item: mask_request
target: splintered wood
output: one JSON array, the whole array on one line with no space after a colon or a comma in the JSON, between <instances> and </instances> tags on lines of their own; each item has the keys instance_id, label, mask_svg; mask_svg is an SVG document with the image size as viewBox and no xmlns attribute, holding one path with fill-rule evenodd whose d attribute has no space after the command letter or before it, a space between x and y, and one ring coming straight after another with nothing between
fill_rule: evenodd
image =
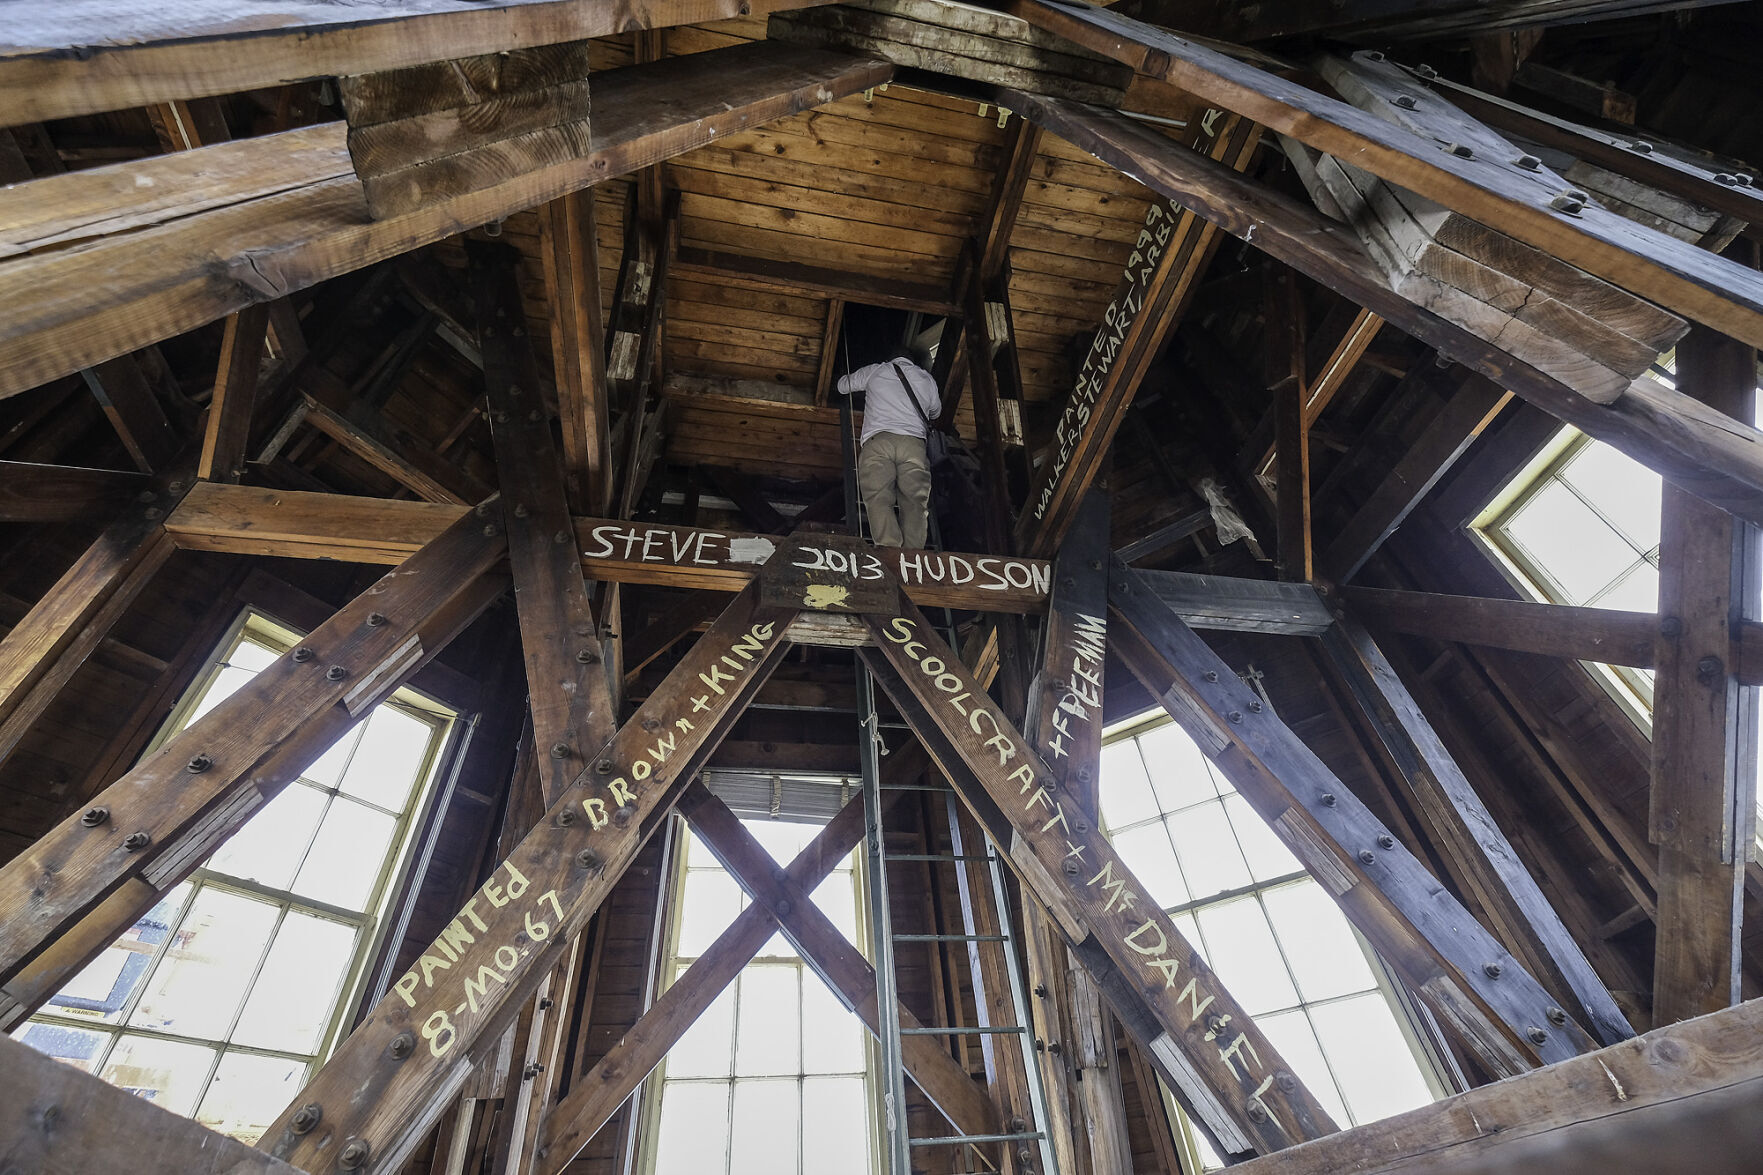
<instances>
[{"instance_id":1,"label":"splintered wood","mask_svg":"<svg viewBox=\"0 0 1763 1175\"><path fill-rule=\"evenodd\" d=\"M1688 329L1683 319L1535 248L1329 155L1321 155L1300 172L1319 204L1332 205L1355 230L1397 291L1552 376L1596 403L1611 403ZM1584 207L1592 198L1530 155L1450 105L1378 54L1358 53L1349 61L1331 57L1318 61L1319 72L1349 103L1437 142L1442 151L1512 164L1518 174L1530 176L1567 213Z\"/></svg>"},{"instance_id":2,"label":"splintered wood","mask_svg":"<svg viewBox=\"0 0 1763 1175\"><path fill-rule=\"evenodd\" d=\"M1111 107L1121 106L1133 71L1007 13L941 0L863 0L859 4L809 8L772 15L767 31L771 39L824 48L840 48L877 55L901 67L923 69L956 77Z\"/></svg>"},{"instance_id":3,"label":"splintered wood","mask_svg":"<svg viewBox=\"0 0 1763 1175\"><path fill-rule=\"evenodd\" d=\"M589 120L588 43L583 41L464 58L340 79L340 88L349 124L348 147L374 219L397 215L447 198L487 188L525 172L586 156L591 148Z\"/></svg>"}]
</instances>

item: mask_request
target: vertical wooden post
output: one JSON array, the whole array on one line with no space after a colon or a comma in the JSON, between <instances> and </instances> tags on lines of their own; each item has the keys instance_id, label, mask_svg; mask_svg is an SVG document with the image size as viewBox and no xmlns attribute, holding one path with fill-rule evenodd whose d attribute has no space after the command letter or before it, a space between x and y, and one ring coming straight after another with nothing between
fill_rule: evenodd
<instances>
[{"instance_id":1,"label":"vertical wooden post","mask_svg":"<svg viewBox=\"0 0 1763 1175\"><path fill-rule=\"evenodd\" d=\"M1714 1011L1739 1001L1745 864L1754 841L1757 704L1755 688L1740 686L1735 675L1734 635L1746 612L1756 608L1756 528L1667 484L1662 513L1659 605L1660 624L1655 689L1650 839L1660 847L1653 1021L1657 1026ZM1678 386L1686 392L1743 421L1752 420L1756 405L1756 353L1753 348L1696 325L1678 347Z\"/></svg>"},{"instance_id":2,"label":"vertical wooden post","mask_svg":"<svg viewBox=\"0 0 1763 1175\"><path fill-rule=\"evenodd\" d=\"M259 366L262 359L269 323L269 306L260 302L226 319L219 362L197 474L201 479L239 484L243 472L257 390Z\"/></svg>"},{"instance_id":3,"label":"vertical wooden post","mask_svg":"<svg viewBox=\"0 0 1763 1175\"><path fill-rule=\"evenodd\" d=\"M541 250L550 314L550 331L570 503L580 513L604 517L612 495L613 470L609 428L610 411L605 366L605 342L593 187L548 202L539 208Z\"/></svg>"},{"instance_id":4,"label":"vertical wooden post","mask_svg":"<svg viewBox=\"0 0 1763 1175\"><path fill-rule=\"evenodd\" d=\"M1265 309L1267 382L1273 394L1277 480L1276 513L1278 570L1282 580L1305 582L1313 575L1311 526L1308 392L1305 367L1305 336L1302 304L1293 270L1271 262L1266 278Z\"/></svg>"}]
</instances>

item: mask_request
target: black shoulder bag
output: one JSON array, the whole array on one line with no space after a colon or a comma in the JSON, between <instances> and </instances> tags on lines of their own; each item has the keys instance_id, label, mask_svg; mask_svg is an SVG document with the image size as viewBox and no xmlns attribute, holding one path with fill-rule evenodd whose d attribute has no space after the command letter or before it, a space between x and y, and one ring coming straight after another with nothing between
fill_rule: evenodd
<instances>
[{"instance_id":1,"label":"black shoulder bag","mask_svg":"<svg viewBox=\"0 0 1763 1175\"><path fill-rule=\"evenodd\" d=\"M892 365L910 401L926 427L926 457L932 477L931 509L936 513L943 549L975 551L984 549L983 519L983 491L980 478L980 463L957 434L941 430L928 416L900 363L896 361Z\"/></svg>"}]
</instances>

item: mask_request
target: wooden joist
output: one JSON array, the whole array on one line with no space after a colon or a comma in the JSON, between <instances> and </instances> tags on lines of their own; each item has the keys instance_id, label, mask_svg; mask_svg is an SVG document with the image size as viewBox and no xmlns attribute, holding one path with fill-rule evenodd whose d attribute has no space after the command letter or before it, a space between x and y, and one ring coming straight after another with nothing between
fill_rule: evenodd
<instances>
[{"instance_id":1,"label":"wooden joist","mask_svg":"<svg viewBox=\"0 0 1763 1175\"><path fill-rule=\"evenodd\" d=\"M1617 665L1650 668L1656 663L1654 645L1660 618L1653 614L1502 599L1371 588L1352 585L1342 592L1350 614L1382 631L1410 634L1439 640Z\"/></svg>"},{"instance_id":2,"label":"wooden joist","mask_svg":"<svg viewBox=\"0 0 1763 1175\"><path fill-rule=\"evenodd\" d=\"M19 258L0 266L0 395L9 395L198 326L256 302L271 300L735 133L886 81L892 66L835 52L753 43L606 72L595 79L595 106L602 129L587 157L549 166L387 221L368 218L359 182L348 169L341 124L330 124L69 176L107 185L100 221L125 213L134 199L136 176L153 179L163 167L189 168L208 152L226 150L249 195L242 198L225 182L199 212L175 206L81 248ZM259 162L270 163L296 144L319 157L304 180L292 175L270 196L249 180ZM31 182L0 192L0 221L60 201ZM100 284L109 294L99 302L89 295Z\"/></svg>"},{"instance_id":3,"label":"wooden joist","mask_svg":"<svg viewBox=\"0 0 1763 1175\"><path fill-rule=\"evenodd\" d=\"M243 473L257 391L259 372L270 325L270 305L261 302L227 318L197 473L201 479L238 484Z\"/></svg>"},{"instance_id":4,"label":"wooden joist","mask_svg":"<svg viewBox=\"0 0 1763 1175\"><path fill-rule=\"evenodd\" d=\"M1105 161L1132 171L1154 190L1200 212L1207 219L1371 311L1455 361L1486 376L1567 423L1629 454L1670 481L1739 516L1763 523L1763 435L1654 380L1639 380L1611 405L1596 405L1550 376L1518 360L1424 306L1410 302L1390 289L1356 237L1315 211L1208 161L1115 114L1023 95L1013 99L1030 116Z\"/></svg>"},{"instance_id":5,"label":"wooden joist","mask_svg":"<svg viewBox=\"0 0 1763 1175\"><path fill-rule=\"evenodd\" d=\"M379 434L379 429L332 409L310 394L303 394L301 404L297 408L300 423L308 425L426 501L465 506L488 492L462 471L432 453L404 445L397 445Z\"/></svg>"},{"instance_id":6,"label":"wooden joist","mask_svg":"<svg viewBox=\"0 0 1763 1175\"><path fill-rule=\"evenodd\" d=\"M0 522L58 522L115 517L142 492L150 492L151 479L140 473L14 461L0 461Z\"/></svg>"}]
</instances>

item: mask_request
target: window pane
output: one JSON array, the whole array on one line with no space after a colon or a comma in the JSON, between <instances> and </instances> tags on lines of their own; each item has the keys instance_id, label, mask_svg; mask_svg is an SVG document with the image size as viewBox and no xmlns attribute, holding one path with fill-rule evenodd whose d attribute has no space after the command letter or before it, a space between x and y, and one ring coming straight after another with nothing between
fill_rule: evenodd
<instances>
[{"instance_id":1,"label":"window pane","mask_svg":"<svg viewBox=\"0 0 1763 1175\"><path fill-rule=\"evenodd\" d=\"M355 927L293 911L285 917L232 1038L239 1043L291 1052L312 1053L317 1049L353 954L356 938Z\"/></svg>"},{"instance_id":2,"label":"window pane","mask_svg":"<svg viewBox=\"0 0 1763 1175\"><path fill-rule=\"evenodd\" d=\"M682 909L677 952L682 957L696 957L715 941L739 913L742 906L742 892L736 882L719 870L692 870L687 871L682 898Z\"/></svg>"},{"instance_id":3,"label":"window pane","mask_svg":"<svg viewBox=\"0 0 1763 1175\"><path fill-rule=\"evenodd\" d=\"M1662 482L1659 475L1608 444L1594 442L1584 445L1560 475L1573 485L1643 551L1659 545L1662 496Z\"/></svg>"},{"instance_id":4,"label":"window pane","mask_svg":"<svg viewBox=\"0 0 1763 1175\"><path fill-rule=\"evenodd\" d=\"M1291 1007L1298 1003L1297 995L1257 899L1248 897L1201 908L1196 915L1208 947L1209 962L1227 988L1252 1017L1273 1009Z\"/></svg>"},{"instance_id":5,"label":"window pane","mask_svg":"<svg viewBox=\"0 0 1763 1175\"><path fill-rule=\"evenodd\" d=\"M1187 882L1195 897L1200 898L1250 885L1251 877L1220 801L1214 801L1203 806L1185 811L1168 819L1170 833Z\"/></svg>"},{"instance_id":6,"label":"window pane","mask_svg":"<svg viewBox=\"0 0 1763 1175\"><path fill-rule=\"evenodd\" d=\"M256 676L255 672L237 666L229 665L222 669L209 690L191 713L189 724L193 724L208 713Z\"/></svg>"},{"instance_id":7,"label":"window pane","mask_svg":"<svg viewBox=\"0 0 1763 1175\"><path fill-rule=\"evenodd\" d=\"M1265 892L1264 905L1304 999L1314 1001L1374 988L1377 982L1345 916L1320 886L1311 880Z\"/></svg>"},{"instance_id":8,"label":"window pane","mask_svg":"<svg viewBox=\"0 0 1763 1175\"><path fill-rule=\"evenodd\" d=\"M1162 812L1169 812L1213 798L1215 791L1205 758L1184 730L1172 723L1141 735L1137 740Z\"/></svg>"},{"instance_id":9,"label":"window pane","mask_svg":"<svg viewBox=\"0 0 1763 1175\"><path fill-rule=\"evenodd\" d=\"M1611 589L1595 601L1596 607L1643 612L1656 612L1658 596L1658 571L1652 564L1642 561Z\"/></svg>"},{"instance_id":10,"label":"window pane","mask_svg":"<svg viewBox=\"0 0 1763 1175\"><path fill-rule=\"evenodd\" d=\"M864 1027L854 1014L845 1008L822 980L815 974L803 974L802 979L803 1073L860 1073L865 1069Z\"/></svg>"},{"instance_id":11,"label":"window pane","mask_svg":"<svg viewBox=\"0 0 1763 1175\"><path fill-rule=\"evenodd\" d=\"M853 876L850 872L838 871L829 875L812 893L814 903L840 931L847 941L858 945L857 910L854 888Z\"/></svg>"},{"instance_id":12,"label":"window pane","mask_svg":"<svg viewBox=\"0 0 1763 1175\"><path fill-rule=\"evenodd\" d=\"M861 1172L869 1169L869 1144L864 1084L861 1078L809 1078L803 1086L803 1171L808 1174L826 1172Z\"/></svg>"},{"instance_id":13,"label":"window pane","mask_svg":"<svg viewBox=\"0 0 1763 1175\"><path fill-rule=\"evenodd\" d=\"M1224 808L1255 880L1259 882L1303 872L1303 866L1254 809L1239 795L1232 794L1224 800Z\"/></svg>"},{"instance_id":14,"label":"window pane","mask_svg":"<svg viewBox=\"0 0 1763 1175\"><path fill-rule=\"evenodd\" d=\"M120 1038L99 1075L105 1080L174 1113L189 1115L205 1085L214 1056L214 1050L200 1045L128 1035Z\"/></svg>"},{"instance_id":15,"label":"window pane","mask_svg":"<svg viewBox=\"0 0 1763 1175\"><path fill-rule=\"evenodd\" d=\"M48 1001L47 1009L61 1014L108 1023L119 1023L128 1001L145 982L154 950L164 942L192 888L186 881L173 888L115 942L74 977L64 989Z\"/></svg>"},{"instance_id":16,"label":"window pane","mask_svg":"<svg viewBox=\"0 0 1763 1175\"><path fill-rule=\"evenodd\" d=\"M352 727L325 751L315 763L302 772L302 777L325 788L336 788L340 774L347 764L362 727L358 724Z\"/></svg>"},{"instance_id":17,"label":"window pane","mask_svg":"<svg viewBox=\"0 0 1763 1175\"><path fill-rule=\"evenodd\" d=\"M1345 1127L1351 1122L1309 1021L1303 1011L1295 1010L1274 1016L1256 1017L1256 1023L1293 1072L1340 1126Z\"/></svg>"},{"instance_id":18,"label":"window pane","mask_svg":"<svg viewBox=\"0 0 1763 1175\"><path fill-rule=\"evenodd\" d=\"M130 1019L131 1025L192 1036L220 1037L229 1028L268 942L280 912L276 905L209 887L200 890L149 982L147 991Z\"/></svg>"},{"instance_id":19,"label":"window pane","mask_svg":"<svg viewBox=\"0 0 1763 1175\"><path fill-rule=\"evenodd\" d=\"M228 663L255 673L260 671L273 663L278 654L274 650L244 638L227 658Z\"/></svg>"},{"instance_id":20,"label":"window pane","mask_svg":"<svg viewBox=\"0 0 1763 1175\"><path fill-rule=\"evenodd\" d=\"M209 868L275 888L287 888L303 858L328 801L325 793L295 783L271 800L219 849L210 860Z\"/></svg>"},{"instance_id":21,"label":"window pane","mask_svg":"<svg viewBox=\"0 0 1763 1175\"><path fill-rule=\"evenodd\" d=\"M678 1082L668 1081L665 1086L658 1130L659 1139L655 1175L720 1175L725 1169L728 1138L728 1084L719 1083Z\"/></svg>"},{"instance_id":22,"label":"window pane","mask_svg":"<svg viewBox=\"0 0 1763 1175\"><path fill-rule=\"evenodd\" d=\"M731 1072L733 1048L735 985L729 985L706 1009L674 1045L667 1055L667 1074L670 1080L677 1077L727 1077Z\"/></svg>"},{"instance_id":23,"label":"window pane","mask_svg":"<svg viewBox=\"0 0 1763 1175\"><path fill-rule=\"evenodd\" d=\"M198 1122L254 1145L303 1086L307 1065L300 1061L230 1051L220 1062L196 1116Z\"/></svg>"},{"instance_id":24,"label":"window pane","mask_svg":"<svg viewBox=\"0 0 1763 1175\"><path fill-rule=\"evenodd\" d=\"M737 1025L736 1077L795 1074L800 1073L799 970L794 966L749 966L739 978L739 1005Z\"/></svg>"},{"instance_id":25,"label":"window pane","mask_svg":"<svg viewBox=\"0 0 1763 1175\"><path fill-rule=\"evenodd\" d=\"M87 1072L92 1072L108 1039L108 1034L90 1030L40 1022L28 1022L13 1036L38 1051Z\"/></svg>"},{"instance_id":26,"label":"window pane","mask_svg":"<svg viewBox=\"0 0 1763 1175\"><path fill-rule=\"evenodd\" d=\"M1100 803L1103 822L1108 829L1117 830L1153 818L1159 814L1159 809L1134 740L1124 739L1103 748L1101 755L1102 785L1100 789Z\"/></svg>"},{"instance_id":27,"label":"window pane","mask_svg":"<svg viewBox=\"0 0 1763 1175\"><path fill-rule=\"evenodd\" d=\"M799 1085L795 1079L736 1083L734 1090L733 1121L729 1170L730 1175L770 1175L797 1171L797 1141L800 1131Z\"/></svg>"},{"instance_id":28,"label":"window pane","mask_svg":"<svg viewBox=\"0 0 1763 1175\"><path fill-rule=\"evenodd\" d=\"M817 826L782 820L749 820L742 823L778 864L788 865L801 850L812 840L819 830Z\"/></svg>"},{"instance_id":29,"label":"window pane","mask_svg":"<svg viewBox=\"0 0 1763 1175\"><path fill-rule=\"evenodd\" d=\"M375 710L342 779L341 787L344 792L393 811L403 811L433 729L428 724L390 706L382 705Z\"/></svg>"},{"instance_id":30,"label":"window pane","mask_svg":"<svg viewBox=\"0 0 1763 1175\"><path fill-rule=\"evenodd\" d=\"M1582 603L1616 578L1637 558L1638 553L1563 485L1551 482L1530 499L1504 529L1530 552L1560 584L1569 596L1565 603Z\"/></svg>"},{"instance_id":31,"label":"window pane","mask_svg":"<svg viewBox=\"0 0 1763 1175\"><path fill-rule=\"evenodd\" d=\"M1123 861L1147 890L1147 896L1159 906L1166 908L1182 904L1189 900L1190 895L1182 878L1165 824L1160 821L1114 835L1112 845ZM1088 881L1093 872L1083 880Z\"/></svg>"},{"instance_id":32,"label":"window pane","mask_svg":"<svg viewBox=\"0 0 1763 1175\"><path fill-rule=\"evenodd\" d=\"M396 824L395 819L342 798L334 798L292 889L303 897L353 911L365 909L384 865Z\"/></svg>"},{"instance_id":33,"label":"window pane","mask_svg":"<svg viewBox=\"0 0 1763 1175\"><path fill-rule=\"evenodd\" d=\"M1430 1103L1432 1097L1387 1003L1380 992L1317 1006L1309 1011L1317 1034L1349 1103L1355 1124L1370 1121Z\"/></svg>"}]
</instances>

